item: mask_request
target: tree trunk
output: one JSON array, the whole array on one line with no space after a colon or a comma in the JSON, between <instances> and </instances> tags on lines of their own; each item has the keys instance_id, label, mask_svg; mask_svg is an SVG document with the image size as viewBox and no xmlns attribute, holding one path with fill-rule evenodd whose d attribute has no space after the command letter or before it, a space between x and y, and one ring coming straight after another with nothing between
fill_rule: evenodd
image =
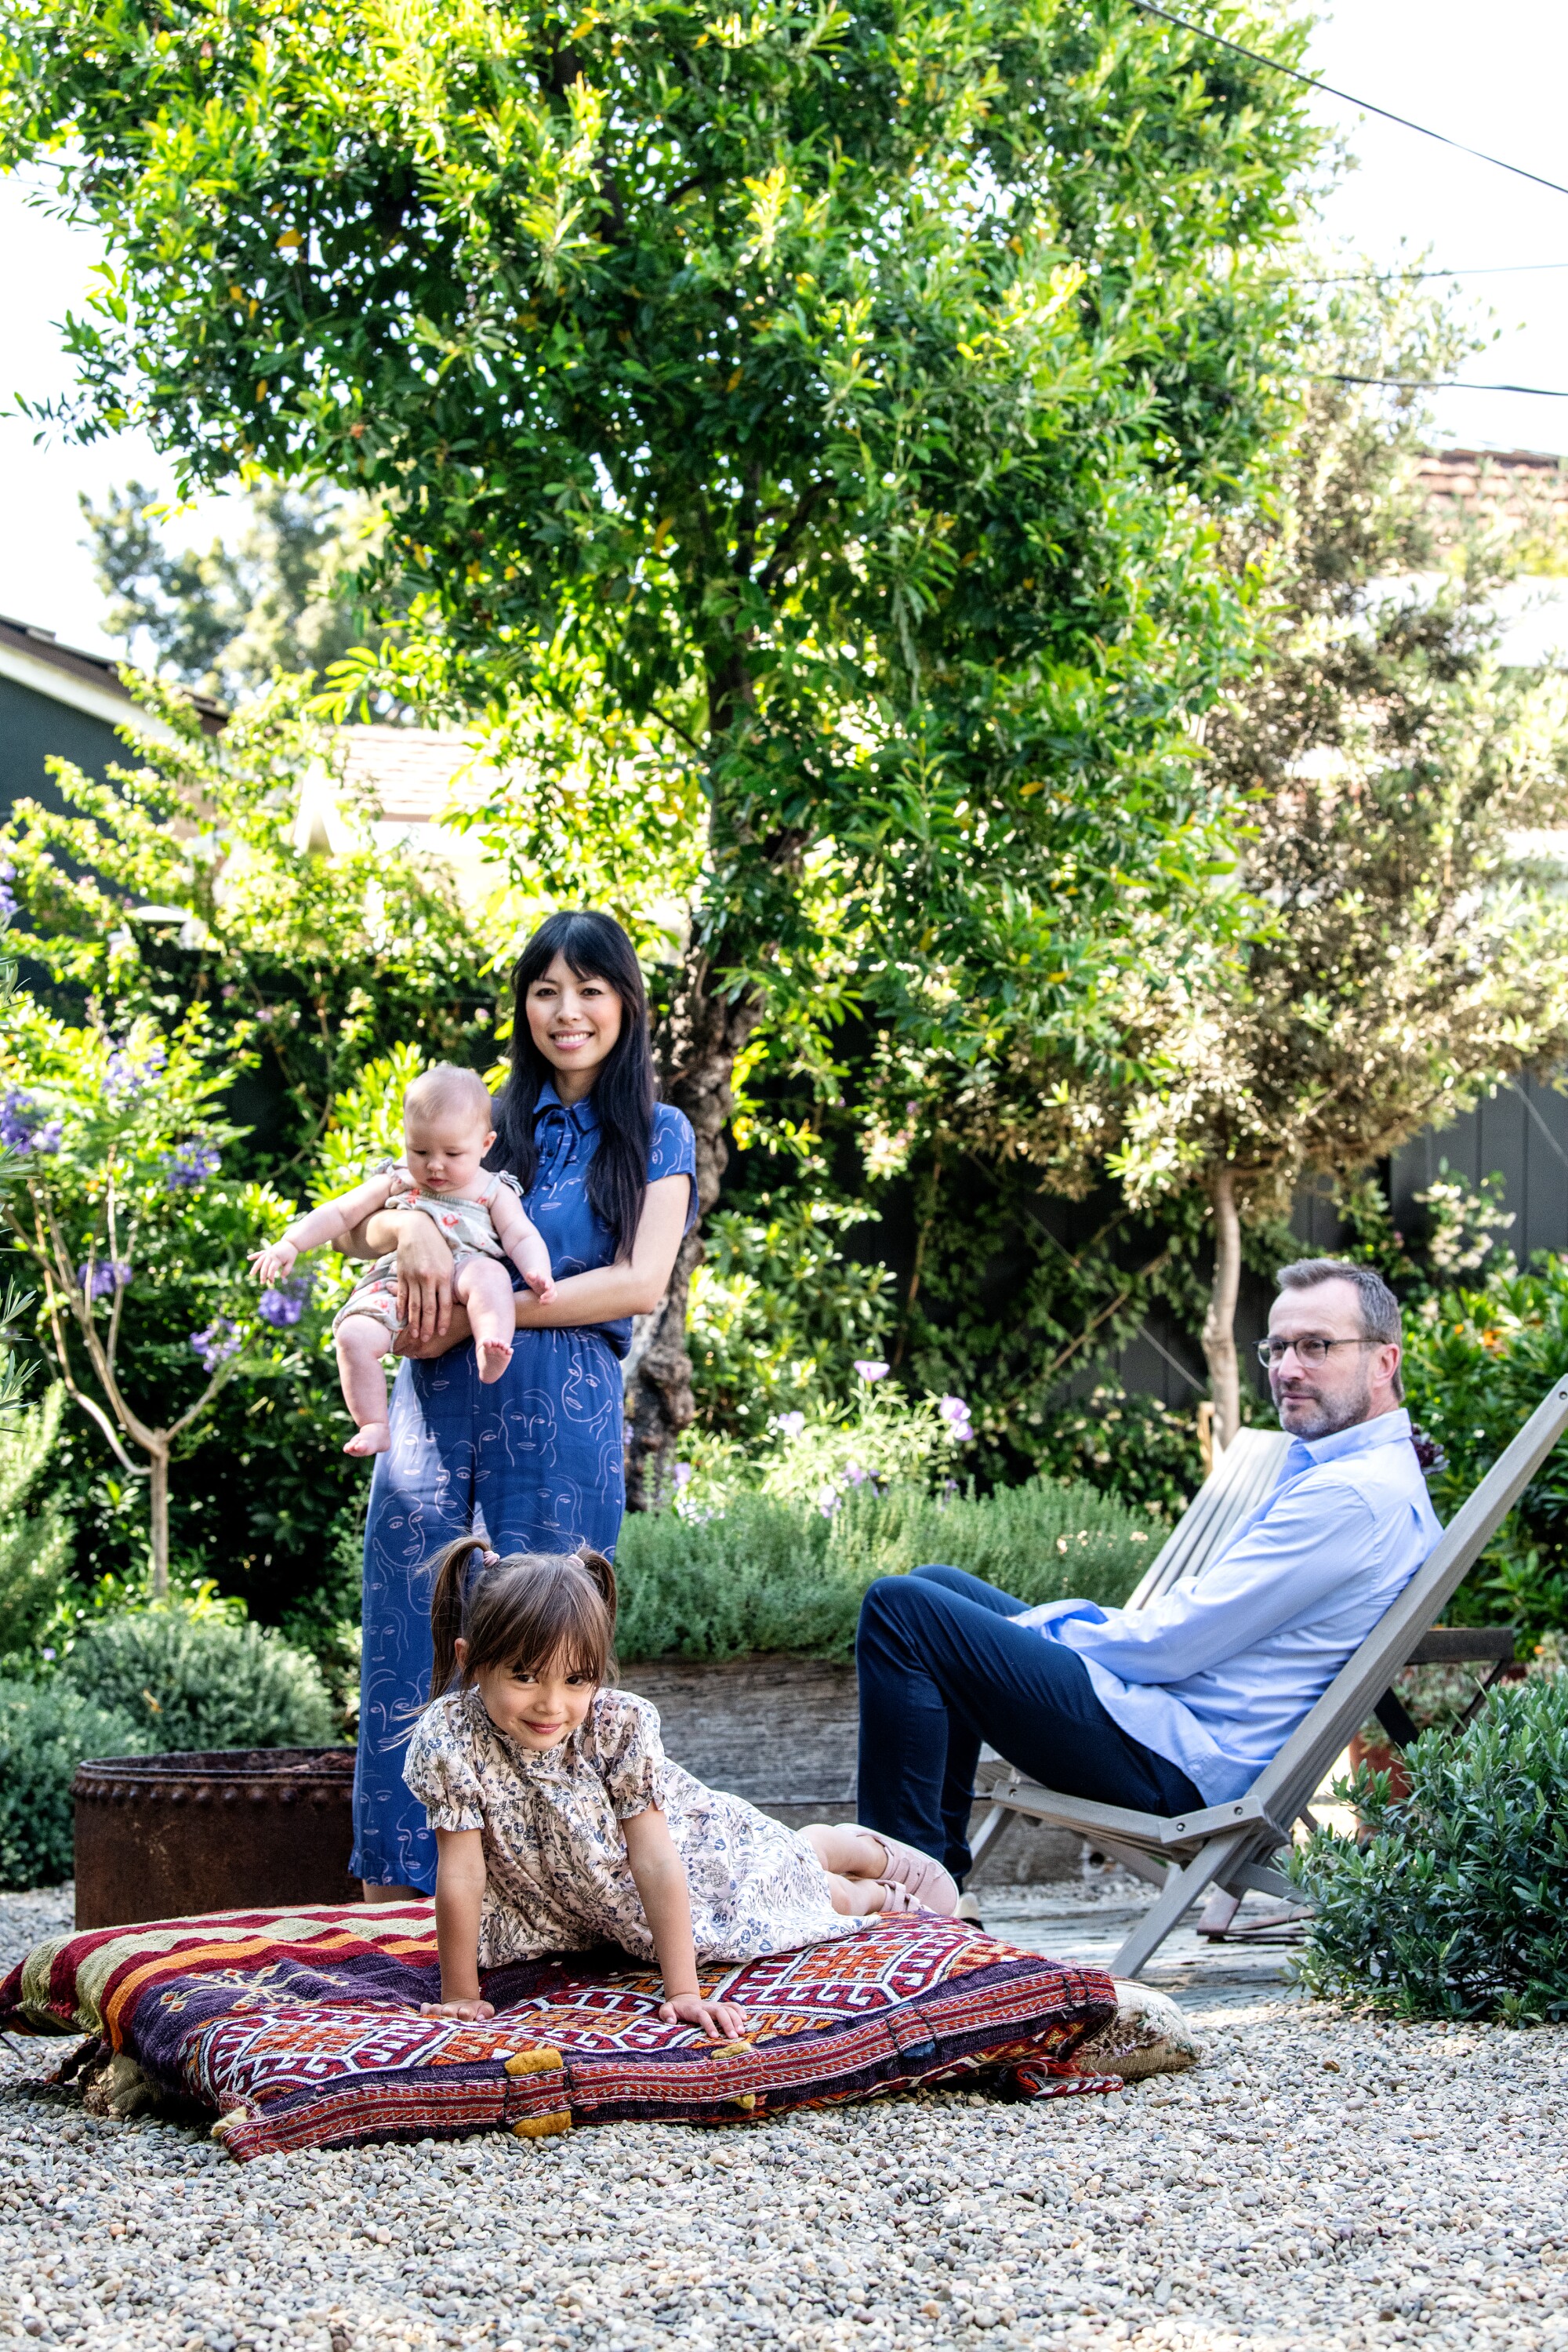
<instances>
[{"instance_id":1,"label":"tree trunk","mask_svg":"<svg viewBox=\"0 0 1568 2352\"><path fill-rule=\"evenodd\" d=\"M1214 1440L1219 1449L1229 1445L1240 1427L1239 1382L1235 1326L1241 1265L1240 1223L1236 1205L1233 1171L1223 1165L1213 1174L1209 1189L1214 1219L1215 1261L1211 1296L1203 1328L1202 1342L1209 1374L1214 1413Z\"/></svg>"},{"instance_id":2,"label":"tree trunk","mask_svg":"<svg viewBox=\"0 0 1568 2352\"><path fill-rule=\"evenodd\" d=\"M667 1024L657 1040L665 1101L686 1113L696 1139L697 1202L701 1216L715 1203L730 1152L725 1131L733 1107L731 1082L734 1063L755 1025L761 1008L749 992L731 1001L711 990L710 958L694 943ZM682 1243L665 1297L652 1313L637 1320L626 1366L626 1440L627 1507L633 1510L654 1507L669 1494L676 1445L695 1413L685 1324L690 1278L703 1254L700 1229L694 1229Z\"/></svg>"},{"instance_id":3,"label":"tree trunk","mask_svg":"<svg viewBox=\"0 0 1568 2352\"><path fill-rule=\"evenodd\" d=\"M152 1583L152 1594L155 1601L166 1598L169 1587L169 1450L163 1432L153 1433L158 1442L149 1447Z\"/></svg>"}]
</instances>

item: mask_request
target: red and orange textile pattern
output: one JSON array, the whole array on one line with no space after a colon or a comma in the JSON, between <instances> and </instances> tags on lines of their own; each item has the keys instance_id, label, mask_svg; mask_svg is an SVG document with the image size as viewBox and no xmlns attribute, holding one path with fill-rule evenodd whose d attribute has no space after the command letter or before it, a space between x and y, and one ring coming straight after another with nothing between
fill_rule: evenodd
<instances>
[{"instance_id":1,"label":"red and orange textile pattern","mask_svg":"<svg viewBox=\"0 0 1568 2352\"><path fill-rule=\"evenodd\" d=\"M507 1967L483 1979L497 2017L476 2026L417 2014L439 1989L432 1905L423 1902L230 1913L93 1930L40 1944L0 1987L0 2029L87 2035L132 2056L161 2091L218 2112L225 2144L243 2160L278 2150L502 2127L534 2136L583 2121L637 2117L738 2124L796 2106L832 2104L989 2074L1026 2097L1120 2089L1118 2078L1078 2074L1072 2053L1116 2009L1110 1979L1009 1947L959 1920L905 1914L830 1944L702 1972L705 1993L738 2002L749 2021L747 2041L712 2048L690 2029L658 2022L658 1979L614 1948Z\"/></svg>"}]
</instances>

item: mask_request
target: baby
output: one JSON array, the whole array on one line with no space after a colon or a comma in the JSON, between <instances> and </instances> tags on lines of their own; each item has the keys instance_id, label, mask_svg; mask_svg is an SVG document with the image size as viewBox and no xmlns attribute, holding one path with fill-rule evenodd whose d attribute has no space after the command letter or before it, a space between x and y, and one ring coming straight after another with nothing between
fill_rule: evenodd
<instances>
[{"instance_id":1,"label":"baby","mask_svg":"<svg viewBox=\"0 0 1568 2352\"><path fill-rule=\"evenodd\" d=\"M509 1258L542 1301L554 1291L549 1249L521 1205L521 1189L510 1174L484 1171L482 1160L495 1139L489 1093L475 1072L438 1063L410 1085L404 1097L404 1157L380 1165L361 1186L295 1220L279 1242L253 1255L252 1268L258 1280L271 1284L288 1276L301 1252L331 1244L345 1247L354 1228L384 1207L429 1216L449 1245L454 1258L454 1294L468 1312L481 1382L499 1381L510 1359L515 1326L514 1294L506 1262ZM343 1450L359 1457L384 1451L390 1443L384 1357L404 1322L398 1312L395 1255L375 1260L339 1312L333 1326L342 1392L357 1431Z\"/></svg>"}]
</instances>

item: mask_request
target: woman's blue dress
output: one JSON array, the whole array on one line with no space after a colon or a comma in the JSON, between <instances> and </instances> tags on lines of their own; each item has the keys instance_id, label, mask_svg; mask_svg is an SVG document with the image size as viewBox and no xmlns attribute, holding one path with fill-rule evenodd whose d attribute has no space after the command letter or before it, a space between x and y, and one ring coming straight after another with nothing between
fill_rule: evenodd
<instances>
[{"instance_id":1,"label":"woman's blue dress","mask_svg":"<svg viewBox=\"0 0 1568 2352\"><path fill-rule=\"evenodd\" d=\"M376 1457L365 1533L360 1726L354 1790L353 1874L372 1884L435 1888L436 1852L424 1811L401 1778L406 1741L428 1693L432 1659L426 1560L455 1536L482 1532L499 1552L569 1550L581 1542L613 1555L624 1511L624 1408L621 1362L630 1344L631 1318L597 1326L518 1331L509 1370L489 1387L479 1382L473 1349L466 1343L435 1360L402 1363L391 1398L389 1450ZM536 1106L537 1172L523 1204L548 1244L555 1279L612 1265L615 1244L587 1199L587 1175L600 1136L592 1096L568 1108L546 1084ZM661 1104L655 1108L647 1181L682 1173L691 1178L688 1229L697 1217L693 1130L680 1112Z\"/></svg>"}]
</instances>

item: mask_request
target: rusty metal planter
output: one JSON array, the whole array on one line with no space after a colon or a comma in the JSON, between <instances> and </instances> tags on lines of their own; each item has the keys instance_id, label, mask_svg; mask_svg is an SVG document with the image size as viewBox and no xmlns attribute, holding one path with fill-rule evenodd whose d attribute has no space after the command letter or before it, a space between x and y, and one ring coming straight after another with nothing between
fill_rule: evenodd
<instances>
[{"instance_id":1,"label":"rusty metal planter","mask_svg":"<svg viewBox=\"0 0 1568 2352\"><path fill-rule=\"evenodd\" d=\"M73 1778L77 1927L87 1928L228 1909L354 1901L362 1890L347 1873L352 1843L353 1750L341 1748L189 1752L83 1761Z\"/></svg>"}]
</instances>

